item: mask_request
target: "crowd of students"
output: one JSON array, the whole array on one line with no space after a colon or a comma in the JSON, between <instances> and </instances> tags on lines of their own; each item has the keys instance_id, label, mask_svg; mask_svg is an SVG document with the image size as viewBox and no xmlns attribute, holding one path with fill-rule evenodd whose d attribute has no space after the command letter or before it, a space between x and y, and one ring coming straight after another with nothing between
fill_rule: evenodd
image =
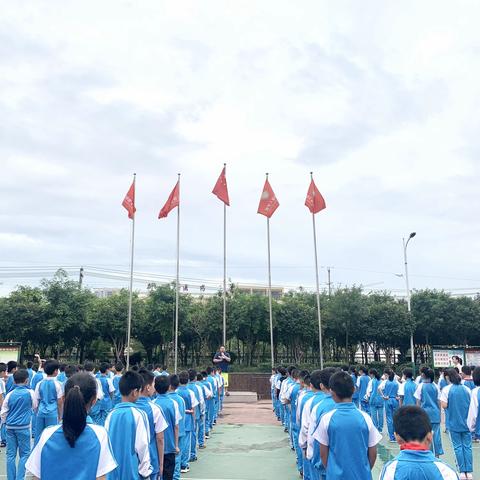
<instances>
[{"instance_id":1,"label":"crowd of students","mask_svg":"<svg viewBox=\"0 0 480 480\"><path fill-rule=\"evenodd\" d=\"M1 447L6 447L7 480L24 480L26 471L41 480L93 480L97 479L120 480L136 480L140 478L155 480L177 480L190 469L190 463L196 461L199 449L204 449L223 406L225 387L220 368L209 367L200 373L192 369L171 375L160 365L125 370L122 363L111 365L103 362L97 369L91 361L81 365L65 365L53 360L45 360L38 365L35 372L33 362L28 362L25 368L13 361L0 364Z\"/></svg>"},{"instance_id":2,"label":"crowd of students","mask_svg":"<svg viewBox=\"0 0 480 480\"><path fill-rule=\"evenodd\" d=\"M295 453L298 472L304 480L337 479L370 480L377 455L376 447L382 438L385 418L388 441L400 445L400 455L385 465L379 479L384 480L449 479L473 479L472 442L480 442L480 367L463 366L439 370L438 379L432 368L422 367L416 379L411 368L405 368L399 377L393 368L381 372L363 367L326 368L310 372L292 367L281 366L273 370L270 380L273 411L289 436L290 447ZM455 455L456 470L439 459L444 453L441 434L442 409L445 415L445 431L448 435Z\"/></svg>"}]
</instances>

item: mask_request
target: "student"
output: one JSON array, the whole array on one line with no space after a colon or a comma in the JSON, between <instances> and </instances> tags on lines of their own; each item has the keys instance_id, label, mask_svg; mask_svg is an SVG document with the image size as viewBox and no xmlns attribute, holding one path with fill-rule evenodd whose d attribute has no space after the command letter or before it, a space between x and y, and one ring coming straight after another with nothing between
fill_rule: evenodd
<instances>
[{"instance_id":1,"label":"student","mask_svg":"<svg viewBox=\"0 0 480 480\"><path fill-rule=\"evenodd\" d=\"M357 381L358 377L356 368L352 365L349 369L351 378L354 383L355 387L355 391L352 398L353 403L358 407L359 407L359 392L357 386Z\"/></svg>"},{"instance_id":2,"label":"student","mask_svg":"<svg viewBox=\"0 0 480 480\"><path fill-rule=\"evenodd\" d=\"M119 388L119 382L122 376L122 373L124 369L124 366L122 362L116 362L113 368L114 370L114 376L112 379L112 383L114 387L115 391L114 390L112 402L113 406L121 402L121 396Z\"/></svg>"},{"instance_id":3,"label":"student","mask_svg":"<svg viewBox=\"0 0 480 480\"><path fill-rule=\"evenodd\" d=\"M194 409L194 413L195 425L192 431L191 436L191 443L190 456L189 461L192 462L197 460L197 433L199 422L200 424L201 411L204 407L204 399L203 394L195 385L197 372L193 369L188 369L189 381L186 387L193 392L198 403Z\"/></svg>"},{"instance_id":4,"label":"student","mask_svg":"<svg viewBox=\"0 0 480 480\"><path fill-rule=\"evenodd\" d=\"M355 387L351 376L345 372L336 372L330 379L329 385L332 397L336 404L334 409L323 415L318 428L313 436L320 444L320 452L322 463L326 469L326 479L331 480L372 480L371 470L375 464L377 453L376 445L381 441L381 436L374 426L370 416L357 408L352 401Z\"/></svg>"},{"instance_id":5,"label":"student","mask_svg":"<svg viewBox=\"0 0 480 480\"><path fill-rule=\"evenodd\" d=\"M298 443L298 428L296 422L296 411L298 395L301 388L299 380L300 371L296 368L291 371L291 385L285 394L285 400L287 403L287 407L289 410L289 423L288 428L290 439L290 446L292 450L296 450L298 448L296 444Z\"/></svg>"},{"instance_id":6,"label":"student","mask_svg":"<svg viewBox=\"0 0 480 480\"><path fill-rule=\"evenodd\" d=\"M369 412L373 422L375 426L380 433L383 431L384 417L384 401L380 393L379 389L381 382L382 384L380 373L375 369L369 369L369 375L371 379L369 383L367 388L366 397L369 403Z\"/></svg>"},{"instance_id":7,"label":"student","mask_svg":"<svg viewBox=\"0 0 480 480\"><path fill-rule=\"evenodd\" d=\"M185 402L181 396L177 392L179 385L179 376L175 374L170 376L170 387L168 393L168 397L176 403L182 418L179 424L179 438L178 443L180 450L179 454L176 455L175 460L175 465L174 472L173 476L174 480L179 480L180 478L181 463L182 459L181 451L181 447L184 442L186 417L185 410Z\"/></svg>"},{"instance_id":8,"label":"student","mask_svg":"<svg viewBox=\"0 0 480 480\"><path fill-rule=\"evenodd\" d=\"M476 422L479 416L480 410L480 367L476 367L473 372L473 380L475 384L475 389L471 393L471 399L470 403L468 416L467 420L467 424L470 430L473 434L474 441L477 442L480 440L480 422Z\"/></svg>"},{"instance_id":9,"label":"student","mask_svg":"<svg viewBox=\"0 0 480 480\"><path fill-rule=\"evenodd\" d=\"M187 473L190 469L189 464L191 453L191 441L192 433L195 428L195 408L199 405L194 393L187 387L189 379L189 375L187 371L182 371L178 376L179 382L180 384L176 392L184 401L185 405L185 409L183 413L185 414L185 434L182 438L180 446L181 452L181 473Z\"/></svg>"},{"instance_id":10,"label":"student","mask_svg":"<svg viewBox=\"0 0 480 480\"><path fill-rule=\"evenodd\" d=\"M179 443L179 424L182 418L178 405L167 393L170 386L170 380L168 376L160 375L155 376L155 388L157 395L155 402L161 409L168 425L164 432L163 474L161 480L173 480L173 476L175 467L175 458L180 454Z\"/></svg>"},{"instance_id":11,"label":"student","mask_svg":"<svg viewBox=\"0 0 480 480\"><path fill-rule=\"evenodd\" d=\"M17 369L18 365L16 361L11 361L7 362L7 377L5 382L6 392L7 394L11 392L15 387L15 383L13 377L13 375Z\"/></svg>"},{"instance_id":12,"label":"student","mask_svg":"<svg viewBox=\"0 0 480 480\"><path fill-rule=\"evenodd\" d=\"M204 429L205 433L204 435L205 439L209 439L210 428L209 423L209 412L212 408L211 406L213 402L213 392L211 387L211 383L208 380L208 375L206 371L202 371L201 374L202 377L201 384L204 389L206 402L205 403L205 414L204 422L205 424Z\"/></svg>"},{"instance_id":13,"label":"student","mask_svg":"<svg viewBox=\"0 0 480 480\"><path fill-rule=\"evenodd\" d=\"M66 364L64 363L60 363L59 366L59 372L57 376L57 381L63 384L65 381L66 383L66 376L65 372Z\"/></svg>"},{"instance_id":14,"label":"student","mask_svg":"<svg viewBox=\"0 0 480 480\"><path fill-rule=\"evenodd\" d=\"M471 392L469 388L461 384L461 378L454 368L446 370L445 375L449 383L442 391L440 398L442 407L448 411L448 424L447 426L455 455L458 469L461 474L461 478L470 478L473 471L472 448L472 437L467 424L468 412L469 413Z\"/></svg>"},{"instance_id":15,"label":"student","mask_svg":"<svg viewBox=\"0 0 480 480\"><path fill-rule=\"evenodd\" d=\"M65 368L65 380L64 384L65 384L67 380L77 373L78 373L78 368L74 365L67 365Z\"/></svg>"},{"instance_id":16,"label":"student","mask_svg":"<svg viewBox=\"0 0 480 480\"><path fill-rule=\"evenodd\" d=\"M310 426L307 439L307 444L306 457L310 460L311 466L310 472L312 479L317 479L324 478L326 473L320 457L320 446L319 442L315 440L314 433L318 428L322 417L328 412L334 409L336 404L332 397L329 385L330 380L333 375L338 369L331 367L321 370L321 375L320 386L321 390L325 395L322 401L315 406L312 412L312 416L314 419Z\"/></svg>"},{"instance_id":17,"label":"student","mask_svg":"<svg viewBox=\"0 0 480 480\"><path fill-rule=\"evenodd\" d=\"M33 365L34 365L32 361L27 361L26 365L29 378L27 385L28 386L30 387L31 383L32 380L36 372L33 369Z\"/></svg>"},{"instance_id":18,"label":"student","mask_svg":"<svg viewBox=\"0 0 480 480\"><path fill-rule=\"evenodd\" d=\"M417 388L417 384L413 380L413 370L410 368L405 368L403 371L404 383L399 384L399 388L398 393L400 400L400 407L412 405L416 405L416 400L414 395Z\"/></svg>"},{"instance_id":19,"label":"student","mask_svg":"<svg viewBox=\"0 0 480 480\"><path fill-rule=\"evenodd\" d=\"M113 455L108 435L104 427L87 423L87 415L92 405L96 402L97 391L97 384L92 377L84 373L77 373L67 380L65 387L65 400L62 424L46 428L43 432L39 441L33 450L26 464L26 469L40 480L58 480L62 479L77 480L104 480L105 476L117 468L117 464Z\"/></svg>"},{"instance_id":20,"label":"student","mask_svg":"<svg viewBox=\"0 0 480 480\"><path fill-rule=\"evenodd\" d=\"M152 402L150 399L155 393L154 383L155 377L153 373L146 369L142 368L139 372L143 379L143 387L139 398L136 404L136 407L144 411L148 419L150 438L150 442L149 447L151 463L153 469L151 479L156 480L162 477L163 470L164 448L164 432L168 425L166 420L160 407Z\"/></svg>"},{"instance_id":21,"label":"student","mask_svg":"<svg viewBox=\"0 0 480 480\"><path fill-rule=\"evenodd\" d=\"M432 451L437 458L444 454L441 437L440 428L441 415L440 404L440 391L438 387L434 382L434 371L428 368L423 370L421 383L418 386L415 392L415 397L417 401L417 405L423 408L427 414L432 425L433 437L431 444Z\"/></svg>"},{"instance_id":22,"label":"student","mask_svg":"<svg viewBox=\"0 0 480 480\"><path fill-rule=\"evenodd\" d=\"M31 437L30 426L32 415L32 410L36 407L34 394L33 390L26 388L29 380L28 370L16 370L13 376L15 387L11 392L7 394L2 405L0 416L2 421L6 425L7 461L7 480L23 480L25 476L25 464L30 453L30 447ZM16 464L17 452L19 457L18 470Z\"/></svg>"},{"instance_id":23,"label":"student","mask_svg":"<svg viewBox=\"0 0 480 480\"><path fill-rule=\"evenodd\" d=\"M298 427L297 444L297 467L300 475L306 480L308 480L309 472L304 472L304 449L300 444L300 432L304 407L308 401L314 394L311 388L310 378L310 374L307 370L303 380L303 384L304 388L300 392L298 396L297 402L296 417L296 423Z\"/></svg>"},{"instance_id":24,"label":"student","mask_svg":"<svg viewBox=\"0 0 480 480\"><path fill-rule=\"evenodd\" d=\"M116 405L108 415L105 424L111 441L113 453L118 463L119 467L108 475L108 480L136 480L140 477L150 477L153 471L149 451L150 442L147 416L141 409L137 408L136 403L140 396L143 385L143 379L139 373L132 371L127 371L120 380L119 386L122 397L122 402Z\"/></svg>"},{"instance_id":25,"label":"student","mask_svg":"<svg viewBox=\"0 0 480 480\"><path fill-rule=\"evenodd\" d=\"M275 410L275 381L277 373L277 369L276 368L272 368L272 373L269 380L270 385L270 389L272 404L272 408L274 412Z\"/></svg>"},{"instance_id":26,"label":"student","mask_svg":"<svg viewBox=\"0 0 480 480\"><path fill-rule=\"evenodd\" d=\"M0 362L0 409L6 395L6 389L5 384L6 372L7 368L5 363ZM2 448L6 447L6 428L4 422L0 422L0 447Z\"/></svg>"},{"instance_id":27,"label":"student","mask_svg":"<svg viewBox=\"0 0 480 480\"><path fill-rule=\"evenodd\" d=\"M393 416L395 412L398 408L398 394L399 384L395 379L395 375L394 371L390 369L386 369L385 372L388 378L385 382L381 387L382 396L385 402L386 420L389 437L389 442L395 443L394 431L393 424Z\"/></svg>"},{"instance_id":28,"label":"student","mask_svg":"<svg viewBox=\"0 0 480 480\"><path fill-rule=\"evenodd\" d=\"M102 408L102 403L101 403L104 398L104 392L102 384L99 378L94 374L95 366L93 362L87 361L84 366L84 371L91 376L96 381L97 385L97 400L90 410L90 417L94 423L99 424L101 420L102 416L101 410ZM103 424L106 422L103 420Z\"/></svg>"},{"instance_id":29,"label":"student","mask_svg":"<svg viewBox=\"0 0 480 480\"><path fill-rule=\"evenodd\" d=\"M56 360L46 360L44 369L46 377L38 383L35 389L35 401L37 405L35 429L35 444L37 444L43 431L46 427L58 424L61 420L62 416L63 396L63 390L62 386L56 379L58 374L59 364Z\"/></svg>"},{"instance_id":30,"label":"student","mask_svg":"<svg viewBox=\"0 0 480 480\"><path fill-rule=\"evenodd\" d=\"M424 410L416 406L404 406L397 410L394 416L394 422L395 436L401 451L399 455L384 466L379 480L457 480L458 476L452 468L434 456L431 450L432 436L432 428L428 416Z\"/></svg>"},{"instance_id":31,"label":"student","mask_svg":"<svg viewBox=\"0 0 480 480\"><path fill-rule=\"evenodd\" d=\"M461 371L462 384L466 386L471 390L475 389L475 385L472 378L472 368L469 366L464 365L466 366L462 366Z\"/></svg>"},{"instance_id":32,"label":"student","mask_svg":"<svg viewBox=\"0 0 480 480\"><path fill-rule=\"evenodd\" d=\"M214 378L212 373L214 368L208 366L206 370L207 376L207 380L209 384L212 391L212 397L210 403L207 403L207 418L206 416L207 425L206 429L208 434L213 428L215 421L215 408L216 400L218 397L218 390L215 378ZM279 405L278 396L278 392L277 395L277 402Z\"/></svg>"},{"instance_id":33,"label":"student","mask_svg":"<svg viewBox=\"0 0 480 480\"><path fill-rule=\"evenodd\" d=\"M206 448L205 443L205 420L206 406L207 400L209 395L211 395L210 390L203 385L203 376L201 373L197 373L195 383L194 381L195 387L199 391L199 395L202 400L200 407L200 415L198 420L196 424L197 431L196 432L198 443L198 448L202 449Z\"/></svg>"},{"instance_id":34,"label":"student","mask_svg":"<svg viewBox=\"0 0 480 480\"><path fill-rule=\"evenodd\" d=\"M367 389L371 379L368 375L368 370L364 367L360 367L358 370L359 375L357 379L356 388L357 386L359 400L361 409L369 414L369 403L366 397Z\"/></svg>"},{"instance_id":35,"label":"student","mask_svg":"<svg viewBox=\"0 0 480 480\"><path fill-rule=\"evenodd\" d=\"M94 422L99 425L104 425L107 416L113 407L112 400L115 389L113 382L108 375L109 364L105 363L100 364L99 373L96 377L100 383L103 394L103 398L98 401L95 409L95 413L92 412L92 417Z\"/></svg>"}]
</instances>

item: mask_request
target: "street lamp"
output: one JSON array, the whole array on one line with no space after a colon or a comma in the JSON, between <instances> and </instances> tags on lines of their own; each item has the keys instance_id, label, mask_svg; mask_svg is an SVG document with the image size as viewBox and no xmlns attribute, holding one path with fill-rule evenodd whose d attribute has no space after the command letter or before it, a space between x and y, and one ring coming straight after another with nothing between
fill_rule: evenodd
<instances>
[{"instance_id":1,"label":"street lamp","mask_svg":"<svg viewBox=\"0 0 480 480\"><path fill-rule=\"evenodd\" d=\"M407 254L407 250L408 244L411 239L416 236L416 232L411 232L406 242L404 237L403 240L404 259L405 269L405 274L407 297L407 302L408 314L411 322L411 297L409 285L408 269ZM412 366L414 376L415 374L415 360L414 345L413 330L413 326L411 328L410 343L412 362Z\"/></svg>"}]
</instances>

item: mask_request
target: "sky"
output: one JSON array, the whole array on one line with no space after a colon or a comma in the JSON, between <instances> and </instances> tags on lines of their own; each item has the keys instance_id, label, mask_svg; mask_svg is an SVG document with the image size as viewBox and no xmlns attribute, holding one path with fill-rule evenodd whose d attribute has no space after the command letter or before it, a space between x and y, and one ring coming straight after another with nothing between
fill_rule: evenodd
<instances>
[{"instance_id":1,"label":"sky","mask_svg":"<svg viewBox=\"0 0 480 480\"><path fill-rule=\"evenodd\" d=\"M1 3L0 28L0 294L6 295L19 284L35 284L62 266L76 279L81 265L85 268L84 285L94 288L128 286L131 223L120 203L137 172L135 262L136 288L144 289L147 280L167 281L175 276L176 240L176 212L159 221L157 216L181 172L180 277L194 294L203 283L213 292L221 283L223 272L223 207L211 191L225 161L231 204L227 211L228 276L234 283L267 283L267 219L256 213L266 171L281 206L270 220L272 284L293 288L315 286L312 216L304 205L311 171L328 207L316 216L321 287L325 289L329 265L333 288L356 285L399 293L404 290L402 237L418 232L407 248L411 288L443 288L455 293L480 291L479 160L480 38L478 34L479 2L301 1L104 1L21 1Z\"/></svg>"}]
</instances>

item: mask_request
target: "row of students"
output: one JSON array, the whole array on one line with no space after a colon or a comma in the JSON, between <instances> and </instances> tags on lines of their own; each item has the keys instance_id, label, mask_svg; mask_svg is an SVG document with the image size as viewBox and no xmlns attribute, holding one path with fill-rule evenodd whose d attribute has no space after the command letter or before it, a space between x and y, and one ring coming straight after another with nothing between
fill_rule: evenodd
<instances>
[{"instance_id":1,"label":"row of students","mask_svg":"<svg viewBox=\"0 0 480 480\"><path fill-rule=\"evenodd\" d=\"M455 454L456 463L461 478L471 478L473 472L471 449L472 432L480 428L477 421L480 405L480 368L474 371L472 381L476 386L474 391L470 393L470 387L455 369L445 370L444 375L445 384L442 390L434 381L434 371L425 367L417 384L413 379L412 369L405 369L402 381L395 375L395 371L387 369L382 378L375 369L368 370L369 377L362 373L368 381L363 381L366 387L364 396L356 403L353 397L358 388L358 381L350 376L354 389L351 400L364 413L369 415L376 430L380 433L383 429L384 410L386 415L389 438L392 442L398 442L395 427L395 415L400 408L418 405L428 418L432 434L428 445L435 459L443 454L440 431L441 407L445 409L448 429ZM297 468L305 479L323 478L325 472L321 464L320 445L314 441L314 433L318 430L321 417L335 405L329 390L329 381L336 369L325 369L321 371L315 371L310 375L305 371L298 372L294 367L280 367L273 372L270 380L272 389L272 406L276 415L290 435L292 448L297 454Z\"/></svg>"},{"instance_id":2,"label":"row of students","mask_svg":"<svg viewBox=\"0 0 480 480\"><path fill-rule=\"evenodd\" d=\"M205 448L205 443L221 409L224 391L222 378L218 369L209 368L200 374L193 370L175 375L156 374L148 369L127 372L120 376L123 366L117 364L113 384L118 386L120 397L106 416L104 426L95 423L92 415L96 412L95 406L101 402L105 383L111 395L110 382L101 381L106 372L102 366L97 378L88 362L84 367L84 372L76 373L74 369L66 369L66 380L64 384L58 381L59 368L57 361L46 361L43 365L43 377L32 390L31 377L26 369L18 369L11 375L13 388L5 397L0 414L7 436L7 480L19 480L24 478L26 468L37 478L46 479L70 478L82 480L100 478L133 480L137 478L166 479L180 479L180 473L189 471L189 462L196 460L197 448ZM30 452L31 425L34 411L37 411L35 448ZM17 453L20 460L16 466Z\"/></svg>"}]
</instances>

